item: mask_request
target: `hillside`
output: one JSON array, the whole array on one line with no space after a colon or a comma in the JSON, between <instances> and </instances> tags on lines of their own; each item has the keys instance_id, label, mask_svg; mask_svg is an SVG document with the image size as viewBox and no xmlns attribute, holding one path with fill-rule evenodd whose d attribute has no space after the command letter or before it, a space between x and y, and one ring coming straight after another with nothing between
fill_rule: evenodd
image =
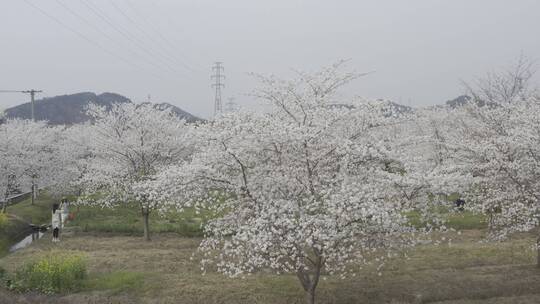
<instances>
[{"instance_id":1,"label":"hillside","mask_svg":"<svg viewBox=\"0 0 540 304\"><path fill-rule=\"evenodd\" d=\"M470 96L466 95L462 95L455 98L456 99L449 100L445 102L446 105L452 108L457 108L465 105L471 101L472 99Z\"/></svg>"},{"instance_id":2,"label":"hillside","mask_svg":"<svg viewBox=\"0 0 540 304\"><path fill-rule=\"evenodd\" d=\"M84 123L90 119L85 113L85 109L91 102L102 106L109 107L114 103L128 103L132 101L124 96L113 93L103 93L98 95L92 92L83 92L74 94L57 96L38 100L35 103L35 114L37 120L47 120L51 125L72 124ZM30 103L25 103L14 107L6 109L5 114L7 118L31 119L31 110ZM178 116L185 119L189 122L194 122L200 119L186 112L175 106L165 103L156 104L156 108L163 109L169 109Z\"/></svg>"}]
</instances>

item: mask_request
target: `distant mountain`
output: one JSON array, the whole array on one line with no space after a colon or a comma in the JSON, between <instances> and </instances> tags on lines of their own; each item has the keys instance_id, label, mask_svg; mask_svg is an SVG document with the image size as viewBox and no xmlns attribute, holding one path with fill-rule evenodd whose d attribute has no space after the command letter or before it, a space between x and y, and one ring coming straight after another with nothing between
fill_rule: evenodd
<instances>
[{"instance_id":1,"label":"distant mountain","mask_svg":"<svg viewBox=\"0 0 540 304\"><path fill-rule=\"evenodd\" d=\"M408 106L402 105L389 100L381 99L377 99L376 101L381 103L386 106L382 108L382 114L386 117L396 117L411 114L415 112L415 108ZM333 108L341 108L352 109L356 107L350 104L331 104L330 107Z\"/></svg>"},{"instance_id":2,"label":"distant mountain","mask_svg":"<svg viewBox=\"0 0 540 304\"><path fill-rule=\"evenodd\" d=\"M113 103L131 103L131 100L121 95L113 93L103 93L99 95L91 92L84 92L75 94L56 96L35 101L35 116L37 120L45 120L54 125L60 125L64 124L68 125L82 123L91 120L89 116L85 114L86 107L91 103L93 103L110 108ZM31 108L30 103L25 103L5 110L5 114L6 118L10 118L31 119ZM200 119L186 112L175 106L165 103L160 104L155 104L155 107L161 109L170 109L173 113L189 122L199 121Z\"/></svg>"},{"instance_id":3,"label":"distant mountain","mask_svg":"<svg viewBox=\"0 0 540 304\"><path fill-rule=\"evenodd\" d=\"M390 108L387 112L387 115L396 115L409 114L414 112L414 108L413 108L410 106L408 106L400 104L390 101L386 101L388 104Z\"/></svg>"},{"instance_id":4,"label":"distant mountain","mask_svg":"<svg viewBox=\"0 0 540 304\"><path fill-rule=\"evenodd\" d=\"M168 103L156 103L154 104L153 104L155 109L164 110L169 110L178 117L183 119L187 121L188 122L193 122L202 121L202 119L195 116L175 106Z\"/></svg>"},{"instance_id":5,"label":"distant mountain","mask_svg":"<svg viewBox=\"0 0 540 304\"><path fill-rule=\"evenodd\" d=\"M461 95L454 99L446 101L446 105L452 108L455 108L463 106L470 102L472 99L470 96L466 95Z\"/></svg>"}]
</instances>

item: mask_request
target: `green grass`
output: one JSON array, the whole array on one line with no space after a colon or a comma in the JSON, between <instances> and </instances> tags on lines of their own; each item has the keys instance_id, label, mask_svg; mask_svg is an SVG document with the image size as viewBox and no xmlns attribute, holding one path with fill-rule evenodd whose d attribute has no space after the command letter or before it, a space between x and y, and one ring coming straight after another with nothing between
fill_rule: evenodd
<instances>
[{"instance_id":1,"label":"green grass","mask_svg":"<svg viewBox=\"0 0 540 304\"><path fill-rule=\"evenodd\" d=\"M67 225L80 227L83 232L135 234L139 235L143 233L143 220L139 209L135 206L120 206L113 209L90 206L71 207L76 217ZM177 233L183 236L193 237L202 235L202 225L206 219L206 215L201 214L197 214L193 208L188 208L181 212L169 212L161 216L156 212L151 213L149 224L151 233L159 233L168 232Z\"/></svg>"},{"instance_id":2,"label":"green grass","mask_svg":"<svg viewBox=\"0 0 540 304\"><path fill-rule=\"evenodd\" d=\"M9 247L30 233L28 223L38 224L38 225L51 223L51 215L52 205L59 201L44 193L43 191L32 206L30 198L29 199L8 207L7 210L7 221L2 224L0 228L0 257L1 257L7 254Z\"/></svg>"},{"instance_id":3,"label":"green grass","mask_svg":"<svg viewBox=\"0 0 540 304\"><path fill-rule=\"evenodd\" d=\"M34 205L31 204L31 198L24 201L8 207L7 213L14 215L20 218L29 223L37 224L39 225L49 223L51 220L52 205L55 203L59 203L59 199L56 199L43 192L35 201Z\"/></svg>"},{"instance_id":4,"label":"green grass","mask_svg":"<svg viewBox=\"0 0 540 304\"><path fill-rule=\"evenodd\" d=\"M457 212L452 214L448 217L447 226L459 230L485 229L487 228L487 220L485 216L480 214L476 214L468 211L463 211L461 212Z\"/></svg>"},{"instance_id":5,"label":"green grass","mask_svg":"<svg viewBox=\"0 0 540 304\"><path fill-rule=\"evenodd\" d=\"M460 230L487 229L487 221L485 216L480 214L476 214L469 211L456 211L440 210L440 215L443 217L445 226L453 229ZM419 212L412 211L405 214L411 225L418 228L424 227L426 224L423 220Z\"/></svg>"},{"instance_id":6,"label":"green grass","mask_svg":"<svg viewBox=\"0 0 540 304\"><path fill-rule=\"evenodd\" d=\"M104 273L91 276L85 284L85 290L107 290L111 291L115 293L140 290L143 287L145 279L145 274L139 272L121 271L114 271L116 272Z\"/></svg>"},{"instance_id":7,"label":"green grass","mask_svg":"<svg viewBox=\"0 0 540 304\"><path fill-rule=\"evenodd\" d=\"M297 278L292 274L276 275L263 271L241 278L232 279L212 271L202 275L200 270L199 257L191 258L200 242L200 238L184 238L169 234L156 235L152 242L142 242L139 237L120 235L98 235L91 233L77 233L56 244L41 239L34 245L0 260L0 265L10 273L20 265L54 248L83 252L88 260L88 278L82 290L58 297L41 297L33 303L57 303L65 300L69 303L85 302L100 303L201 303L218 304L257 303L262 304L303 303L303 293ZM411 303L464 304L511 303L531 304L540 302L540 274L535 266L535 251L530 249L536 240L533 234L516 235L511 241L494 243L481 243L483 231L469 230L460 234L451 232L445 235L453 241L439 245L424 245L408 250L407 257L399 256L387 261L380 276L374 265L363 267L355 276L343 280L336 276L323 276L317 291L319 303L346 304L350 303L399 304ZM8 294L7 296L24 298L32 295L18 295ZM2 292L0 288L0 302L2 302Z\"/></svg>"}]
</instances>

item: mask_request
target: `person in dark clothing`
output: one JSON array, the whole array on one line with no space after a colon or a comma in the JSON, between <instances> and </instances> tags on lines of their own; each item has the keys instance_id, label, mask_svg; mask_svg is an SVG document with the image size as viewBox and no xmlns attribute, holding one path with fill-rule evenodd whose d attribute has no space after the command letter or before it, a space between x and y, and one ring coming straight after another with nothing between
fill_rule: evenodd
<instances>
[{"instance_id":1,"label":"person in dark clothing","mask_svg":"<svg viewBox=\"0 0 540 304\"><path fill-rule=\"evenodd\" d=\"M461 198L458 199L454 202L456 207L459 211L464 211L465 202L466 201Z\"/></svg>"}]
</instances>

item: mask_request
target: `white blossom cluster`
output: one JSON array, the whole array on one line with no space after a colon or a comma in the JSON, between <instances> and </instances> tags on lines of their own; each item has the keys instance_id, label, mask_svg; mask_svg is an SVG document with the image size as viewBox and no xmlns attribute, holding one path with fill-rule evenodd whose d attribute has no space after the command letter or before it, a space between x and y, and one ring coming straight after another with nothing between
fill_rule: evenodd
<instances>
[{"instance_id":1,"label":"white blossom cluster","mask_svg":"<svg viewBox=\"0 0 540 304\"><path fill-rule=\"evenodd\" d=\"M168 166L184 159L188 150L187 135L184 121L180 120L169 111L156 109L150 104L114 104L111 109L92 105L88 112L95 120L93 124L86 127L85 139L88 143L88 153L83 160L84 172L78 181L84 190L83 202L108 207L113 207L119 204L134 204L148 212L157 209L164 209L172 207L147 198L154 196L153 189L148 187L155 175Z\"/></svg>"},{"instance_id":2,"label":"white blossom cluster","mask_svg":"<svg viewBox=\"0 0 540 304\"><path fill-rule=\"evenodd\" d=\"M465 172L471 176L471 182L467 190L468 199L471 203L470 208L488 215L491 238L500 239L507 237L509 233L520 231L528 231L538 226L540 199L540 99L536 97L531 97L524 100L520 99L512 102L486 105L470 104L460 112L454 113L454 117L459 120L453 140L460 143L460 152L466 166Z\"/></svg>"},{"instance_id":3,"label":"white blossom cluster","mask_svg":"<svg viewBox=\"0 0 540 304\"><path fill-rule=\"evenodd\" d=\"M64 139L64 135L61 127L49 127L43 122L36 122L20 120L8 120L0 126L0 195L3 201L16 194L31 191L33 184L36 187L42 187L56 184L63 179L65 173L63 169L63 165L66 160L66 154L62 153L61 149Z\"/></svg>"}]
</instances>

